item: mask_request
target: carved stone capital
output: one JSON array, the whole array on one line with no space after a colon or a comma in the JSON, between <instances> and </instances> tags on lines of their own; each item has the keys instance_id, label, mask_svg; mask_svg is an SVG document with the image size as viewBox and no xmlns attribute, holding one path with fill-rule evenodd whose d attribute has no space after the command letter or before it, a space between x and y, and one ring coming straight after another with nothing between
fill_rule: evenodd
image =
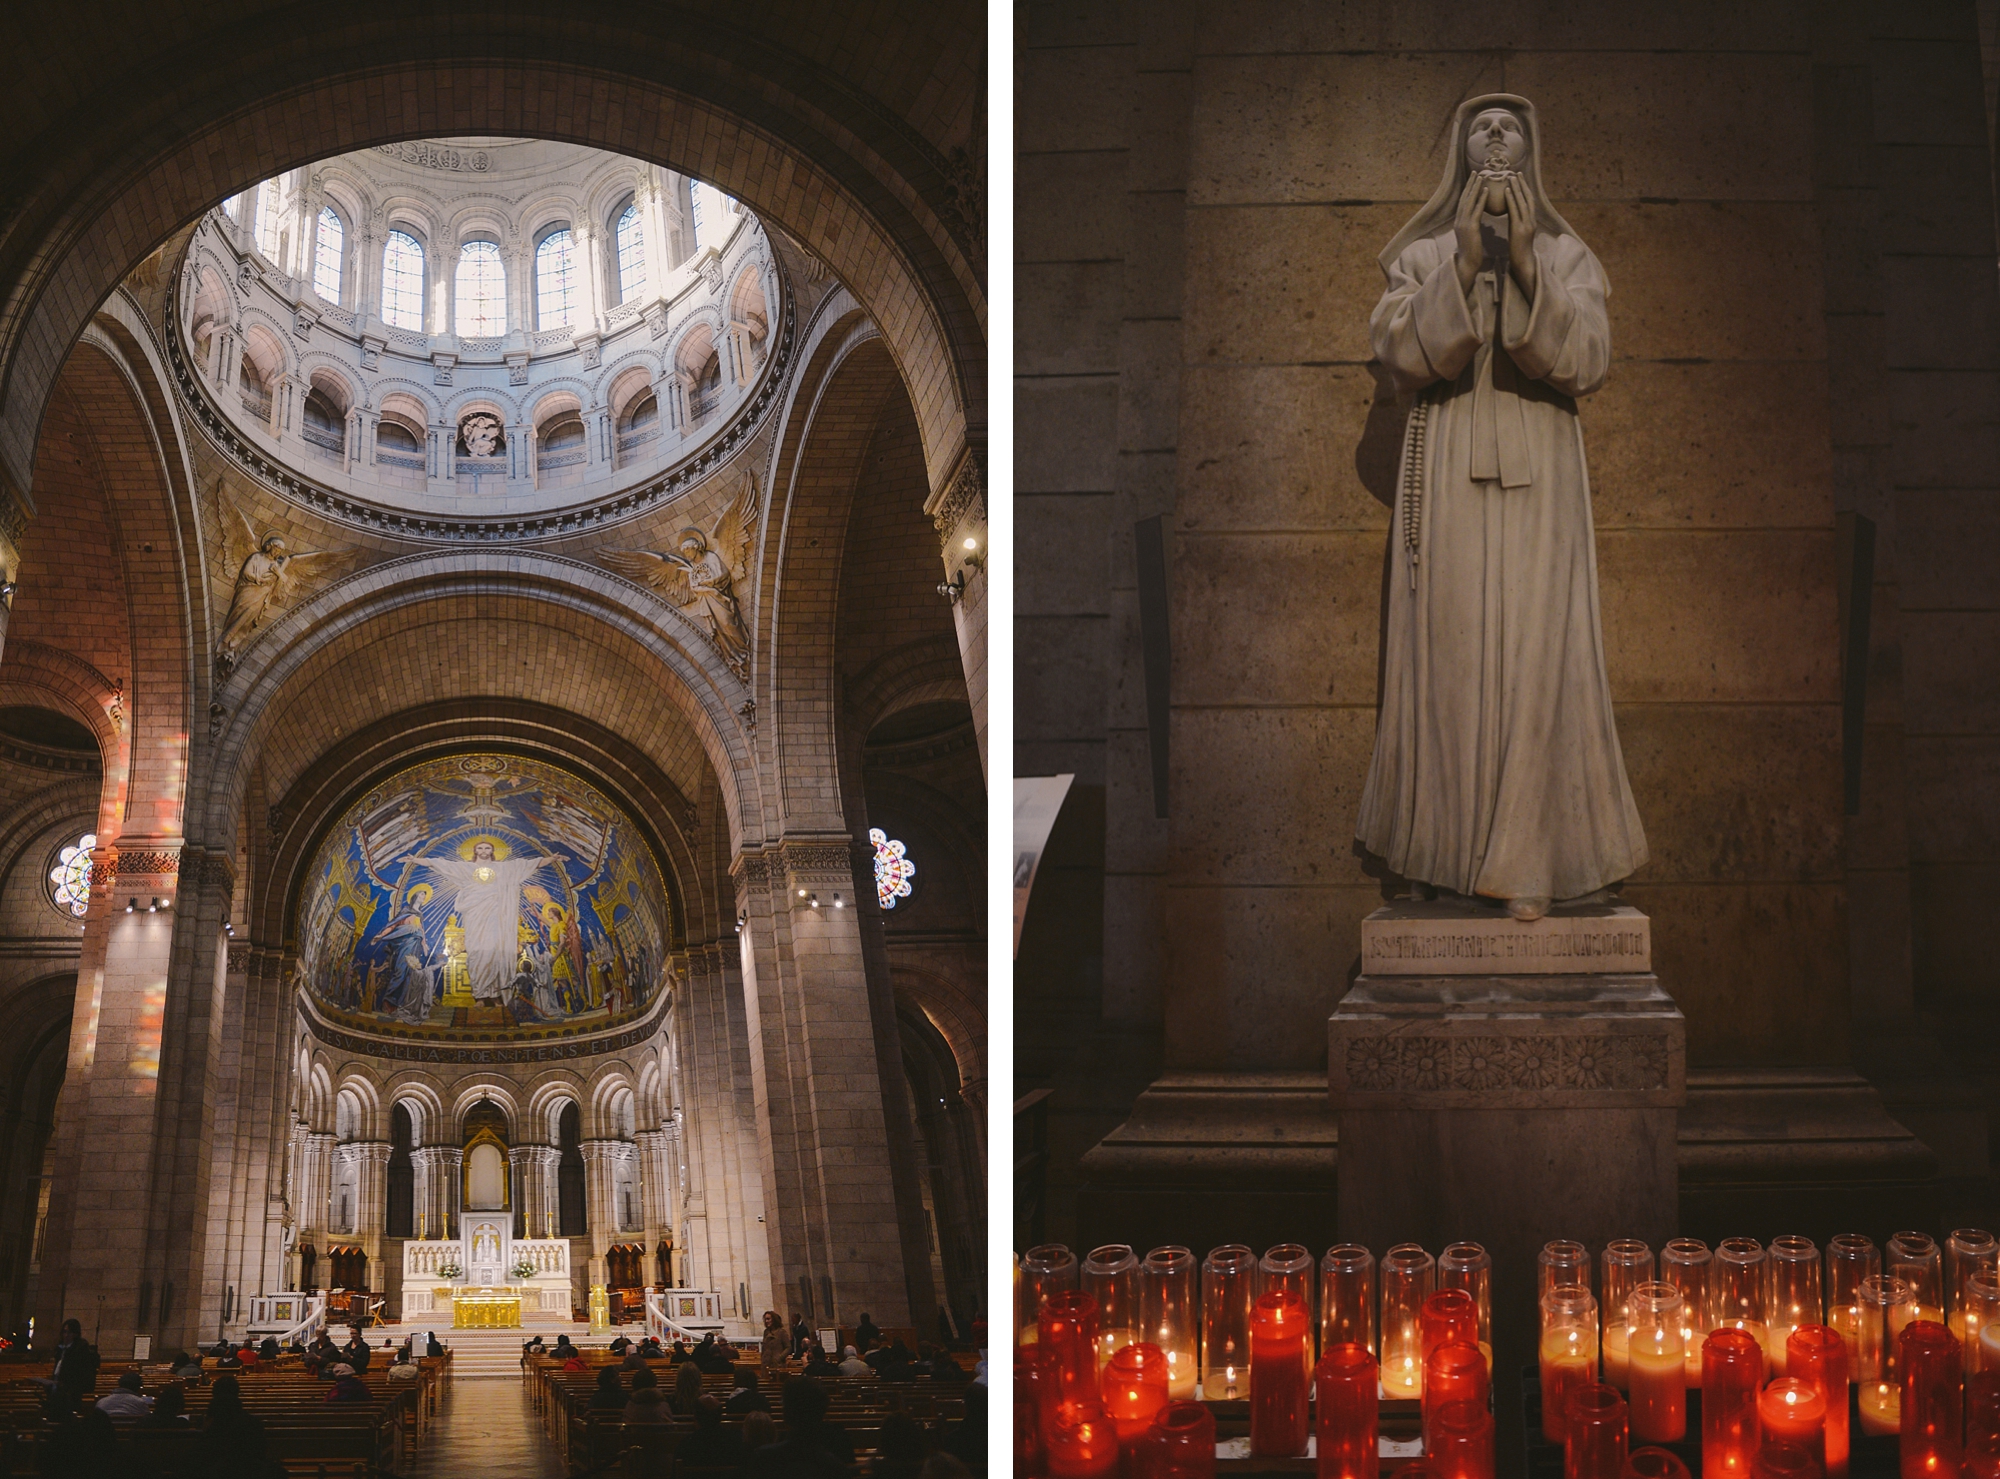
<instances>
[{"instance_id":1,"label":"carved stone capital","mask_svg":"<svg viewBox=\"0 0 2000 1479\"><path fill-rule=\"evenodd\" d=\"M961 527L984 529L986 522L985 488L982 464L976 452L969 447L962 455L950 478L926 503L925 512L932 517L934 528L946 548L950 548L959 540Z\"/></svg>"}]
</instances>

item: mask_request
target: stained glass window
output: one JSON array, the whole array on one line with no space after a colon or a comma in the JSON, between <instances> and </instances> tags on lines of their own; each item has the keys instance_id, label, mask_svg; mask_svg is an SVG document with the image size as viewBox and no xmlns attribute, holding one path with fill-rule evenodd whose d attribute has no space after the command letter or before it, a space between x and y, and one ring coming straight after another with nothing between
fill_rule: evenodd
<instances>
[{"instance_id":1,"label":"stained glass window","mask_svg":"<svg viewBox=\"0 0 2000 1479\"><path fill-rule=\"evenodd\" d=\"M628 204L616 222L615 239L619 284L620 302L628 301L643 288L645 273L644 241L640 215L635 204Z\"/></svg>"},{"instance_id":2,"label":"stained glass window","mask_svg":"<svg viewBox=\"0 0 2000 1479\"><path fill-rule=\"evenodd\" d=\"M91 851L96 845L97 839L95 833L86 833L59 850L52 859L48 875L49 897L57 909L76 918L85 917L89 905Z\"/></svg>"},{"instance_id":3,"label":"stained glass window","mask_svg":"<svg viewBox=\"0 0 2000 1479\"><path fill-rule=\"evenodd\" d=\"M874 850L874 869L880 906L885 909L894 909L897 899L910 896L915 868L902 841L890 839L881 828L870 828L869 838Z\"/></svg>"},{"instance_id":4,"label":"stained glass window","mask_svg":"<svg viewBox=\"0 0 2000 1479\"><path fill-rule=\"evenodd\" d=\"M344 230L340 217L330 208L323 208L320 214L315 252L314 289L318 296L338 305L341 295L342 266Z\"/></svg>"},{"instance_id":5,"label":"stained glass window","mask_svg":"<svg viewBox=\"0 0 2000 1479\"><path fill-rule=\"evenodd\" d=\"M415 238L402 231L390 231L385 249L383 275L383 318L391 327L420 332L423 328L424 280L424 249Z\"/></svg>"},{"instance_id":6,"label":"stained glass window","mask_svg":"<svg viewBox=\"0 0 2000 1479\"><path fill-rule=\"evenodd\" d=\"M471 241L462 246L456 274L456 334L461 337L478 338L498 337L506 334L505 275L498 244L490 241Z\"/></svg>"},{"instance_id":7,"label":"stained glass window","mask_svg":"<svg viewBox=\"0 0 2000 1479\"><path fill-rule=\"evenodd\" d=\"M575 258L573 236L568 228L549 233L538 246L536 252L537 326L543 330L574 325Z\"/></svg>"}]
</instances>

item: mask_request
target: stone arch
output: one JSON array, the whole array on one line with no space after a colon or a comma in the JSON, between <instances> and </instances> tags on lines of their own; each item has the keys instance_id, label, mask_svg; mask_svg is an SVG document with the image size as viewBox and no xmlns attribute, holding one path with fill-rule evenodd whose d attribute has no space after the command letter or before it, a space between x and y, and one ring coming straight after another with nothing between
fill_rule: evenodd
<instances>
[{"instance_id":1,"label":"stone arch","mask_svg":"<svg viewBox=\"0 0 2000 1479\"><path fill-rule=\"evenodd\" d=\"M442 1096L434 1079L428 1074L419 1075L405 1071L395 1076L391 1082L388 1097L390 1108L401 1105L410 1117L413 1148L445 1143L437 1137L444 1133L446 1118Z\"/></svg>"},{"instance_id":2,"label":"stone arch","mask_svg":"<svg viewBox=\"0 0 2000 1479\"><path fill-rule=\"evenodd\" d=\"M584 1102L583 1134L585 1138L617 1138L615 1107L619 1097L633 1094L634 1082L630 1066L620 1058L607 1058L592 1065L587 1081L587 1097Z\"/></svg>"},{"instance_id":3,"label":"stone arch","mask_svg":"<svg viewBox=\"0 0 2000 1479\"><path fill-rule=\"evenodd\" d=\"M566 1106L576 1104L580 1109L586 1098L586 1085L582 1076L571 1069L560 1069L538 1081L530 1091L523 1131L539 1131L544 1138L542 1142L553 1146L559 1138L559 1120Z\"/></svg>"},{"instance_id":4,"label":"stone arch","mask_svg":"<svg viewBox=\"0 0 2000 1479\"><path fill-rule=\"evenodd\" d=\"M521 1120L519 1106L512 1087L503 1077L493 1074L475 1074L467 1077L453 1095L447 1121L447 1131L453 1139L447 1143L457 1143L467 1114L484 1099L496 1106L506 1118L509 1144L517 1144Z\"/></svg>"}]
</instances>

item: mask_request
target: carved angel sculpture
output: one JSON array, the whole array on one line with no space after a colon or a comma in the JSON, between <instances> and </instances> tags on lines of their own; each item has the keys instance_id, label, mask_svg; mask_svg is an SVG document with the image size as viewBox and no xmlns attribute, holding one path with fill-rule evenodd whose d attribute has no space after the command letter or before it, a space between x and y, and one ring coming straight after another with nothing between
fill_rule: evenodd
<instances>
[{"instance_id":1,"label":"carved angel sculpture","mask_svg":"<svg viewBox=\"0 0 2000 1479\"><path fill-rule=\"evenodd\" d=\"M747 578L759 511L759 499L754 479L744 475L737 493L707 531L691 527L679 532L676 551L632 550L602 552L600 559L613 571L664 596L704 625L716 649L739 679L747 680L750 641L734 592L735 583Z\"/></svg>"},{"instance_id":2,"label":"carved angel sculpture","mask_svg":"<svg viewBox=\"0 0 2000 1479\"><path fill-rule=\"evenodd\" d=\"M218 487L218 503L222 512L226 563L237 571L231 603L223 623L216 660L218 678L226 677L235 665L243 647L256 632L293 603L307 585L336 576L353 550L292 551L284 537L273 531L259 539L248 519Z\"/></svg>"}]
</instances>

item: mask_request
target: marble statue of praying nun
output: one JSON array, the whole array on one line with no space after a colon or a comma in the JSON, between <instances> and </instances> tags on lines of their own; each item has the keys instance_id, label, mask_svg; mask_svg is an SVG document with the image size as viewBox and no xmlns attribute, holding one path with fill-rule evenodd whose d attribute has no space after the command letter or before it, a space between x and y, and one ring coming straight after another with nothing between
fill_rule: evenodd
<instances>
[{"instance_id":1,"label":"marble statue of praying nun","mask_svg":"<svg viewBox=\"0 0 2000 1479\"><path fill-rule=\"evenodd\" d=\"M1458 107L1442 184L1378 257L1388 285L1370 320L1373 351L1409 405L1393 521L1384 677L1376 743L1356 825L1360 842L1402 876L1443 890L1504 900L1515 918L1535 919L1555 901L1583 898L1632 874L1648 857L1614 722L1603 653L1590 492L1576 399L1599 388L1609 369L1608 287L1599 261L1552 205L1542 183L1537 115L1526 98L1492 93Z\"/></svg>"}]
</instances>

